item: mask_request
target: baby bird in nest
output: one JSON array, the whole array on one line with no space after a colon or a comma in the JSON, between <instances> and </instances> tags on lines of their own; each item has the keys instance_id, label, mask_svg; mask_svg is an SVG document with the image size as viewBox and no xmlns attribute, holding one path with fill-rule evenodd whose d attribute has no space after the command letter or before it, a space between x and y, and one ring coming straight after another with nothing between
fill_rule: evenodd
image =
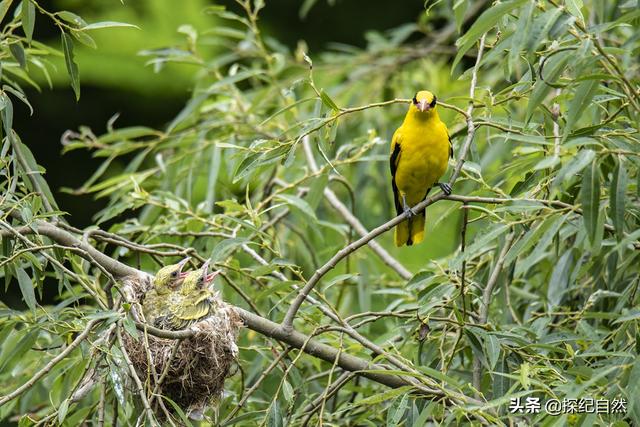
<instances>
[{"instance_id":1,"label":"baby bird in nest","mask_svg":"<svg viewBox=\"0 0 640 427\"><path fill-rule=\"evenodd\" d=\"M182 271L184 267L190 258L188 257L177 263L162 267L156 274L152 281L152 287L145 295L142 306L145 319L149 324L154 324L158 316L163 315L168 309L169 298L171 294L178 290L183 283L188 273Z\"/></svg>"},{"instance_id":2,"label":"baby bird in nest","mask_svg":"<svg viewBox=\"0 0 640 427\"><path fill-rule=\"evenodd\" d=\"M177 330L186 328L194 323L207 317L213 313L215 293L209 286L212 281L221 271L209 272L209 266L210 260L207 260L201 268L188 273L179 289L171 293L168 300L166 309L162 315L158 316L155 320L155 325L164 329Z\"/></svg>"}]
</instances>

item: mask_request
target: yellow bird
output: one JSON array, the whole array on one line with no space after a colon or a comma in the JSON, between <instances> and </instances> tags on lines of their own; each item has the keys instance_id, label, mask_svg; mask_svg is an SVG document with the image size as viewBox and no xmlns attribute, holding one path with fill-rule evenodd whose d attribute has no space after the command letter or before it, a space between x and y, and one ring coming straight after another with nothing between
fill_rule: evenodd
<instances>
[{"instance_id":1,"label":"yellow bird","mask_svg":"<svg viewBox=\"0 0 640 427\"><path fill-rule=\"evenodd\" d=\"M186 277L187 273L182 271L184 267L190 258L188 257L178 263L162 267L155 275L152 282L153 286L145 295L142 307L147 323L153 324L158 316L162 313L167 310L168 298L174 292L181 286Z\"/></svg>"},{"instance_id":2,"label":"yellow bird","mask_svg":"<svg viewBox=\"0 0 640 427\"><path fill-rule=\"evenodd\" d=\"M424 237L425 212L415 213L410 208L423 201L434 185L438 185L447 196L451 193L451 187L447 184L438 182L447 169L449 157L453 156L451 143L446 125L441 121L436 108L437 97L429 91L420 91L414 96L403 123L394 133L391 144L390 165L395 206L398 215L408 213L408 219L398 224L395 230L395 246L410 245L420 243Z\"/></svg>"},{"instance_id":3,"label":"yellow bird","mask_svg":"<svg viewBox=\"0 0 640 427\"><path fill-rule=\"evenodd\" d=\"M214 293L208 286L219 273L219 271L209 273L209 259L200 269L189 272L184 280L181 287L169 296L166 308L163 314L156 318L156 325L162 328L167 329L177 330L186 328L196 322L209 316L213 308L213 301Z\"/></svg>"}]
</instances>

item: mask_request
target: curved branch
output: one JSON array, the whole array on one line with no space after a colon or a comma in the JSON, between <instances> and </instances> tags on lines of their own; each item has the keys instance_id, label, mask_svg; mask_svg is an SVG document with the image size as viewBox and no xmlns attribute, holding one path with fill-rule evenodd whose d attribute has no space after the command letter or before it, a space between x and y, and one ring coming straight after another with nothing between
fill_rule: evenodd
<instances>
[{"instance_id":1,"label":"curved branch","mask_svg":"<svg viewBox=\"0 0 640 427\"><path fill-rule=\"evenodd\" d=\"M146 274L138 270L108 256L99 251L92 246L78 239L70 233L62 229L56 225L42 220L37 220L30 224L34 227L28 226L23 226L15 230L22 235L29 234L37 234L45 236L63 245L78 248L86 253L79 252L78 254L89 261L95 261L116 277L121 278L128 276L140 276L140 274Z\"/></svg>"}]
</instances>

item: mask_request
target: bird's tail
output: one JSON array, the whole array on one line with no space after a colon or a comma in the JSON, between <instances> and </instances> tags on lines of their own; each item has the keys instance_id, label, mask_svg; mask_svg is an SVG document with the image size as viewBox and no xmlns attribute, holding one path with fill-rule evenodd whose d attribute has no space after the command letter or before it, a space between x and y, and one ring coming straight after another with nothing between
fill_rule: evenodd
<instances>
[{"instance_id":1,"label":"bird's tail","mask_svg":"<svg viewBox=\"0 0 640 427\"><path fill-rule=\"evenodd\" d=\"M394 234L395 245L399 247L405 244L409 246L422 242L424 238L425 212L423 211L416 215L415 215L408 219L403 221L396 226Z\"/></svg>"}]
</instances>

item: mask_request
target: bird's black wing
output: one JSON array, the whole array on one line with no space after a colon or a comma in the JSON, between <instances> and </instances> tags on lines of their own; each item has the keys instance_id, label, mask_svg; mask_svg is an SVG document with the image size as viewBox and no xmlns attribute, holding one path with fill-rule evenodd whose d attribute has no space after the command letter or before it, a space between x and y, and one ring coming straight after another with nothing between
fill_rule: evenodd
<instances>
[{"instance_id":1,"label":"bird's black wing","mask_svg":"<svg viewBox=\"0 0 640 427\"><path fill-rule=\"evenodd\" d=\"M401 150L401 147L399 143L396 143L393 151L390 157L390 167L392 178L392 185L394 196L394 201L397 213L399 215L403 213L403 208L400 202L398 189L396 183L395 177Z\"/></svg>"},{"instance_id":2,"label":"bird's black wing","mask_svg":"<svg viewBox=\"0 0 640 427\"><path fill-rule=\"evenodd\" d=\"M449 152L450 158L454 159L453 158L453 149L452 142L450 136L447 131L447 134L449 142Z\"/></svg>"}]
</instances>

